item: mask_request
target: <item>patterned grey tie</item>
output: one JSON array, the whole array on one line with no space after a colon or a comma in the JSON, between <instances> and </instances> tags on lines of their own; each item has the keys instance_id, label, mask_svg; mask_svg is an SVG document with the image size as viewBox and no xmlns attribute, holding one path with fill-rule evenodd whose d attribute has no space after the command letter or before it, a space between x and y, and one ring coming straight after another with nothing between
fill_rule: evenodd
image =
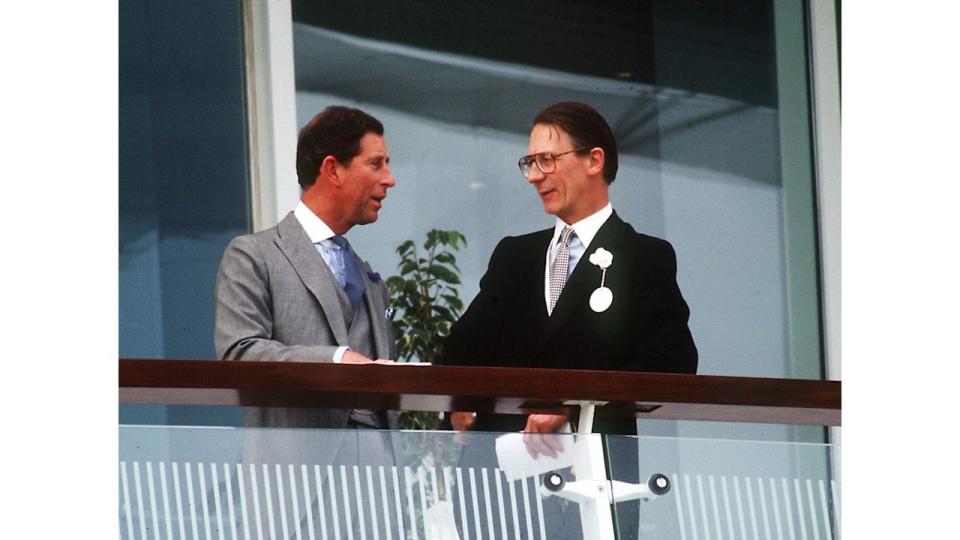
<instances>
[{"instance_id":1,"label":"patterned grey tie","mask_svg":"<svg viewBox=\"0 0 960 540\"><path fill-rule=\"evenodd\" d=\"M565 226L561 232L558 249L550 270L549 281L549 296L548 315L552 313L567 279L568 271L571 236L574 234L574 230L569 226Z\"/></svg>"}]
</instances>

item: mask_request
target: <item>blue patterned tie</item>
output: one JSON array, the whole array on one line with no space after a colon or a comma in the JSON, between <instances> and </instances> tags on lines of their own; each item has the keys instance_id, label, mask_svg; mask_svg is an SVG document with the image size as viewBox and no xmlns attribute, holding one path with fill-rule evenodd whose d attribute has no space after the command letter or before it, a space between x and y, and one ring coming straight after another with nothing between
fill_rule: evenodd
<instances>
[{"instance_id":1,"label":"blue patterned tie","mask_svg":"<svg viewBox=\"0 0 960 540\"><path fill-rule=\"evenodd\" d=\"M355 312L357 310L365 292L366 286L362 276L358 260L355 254L351 249L348 241L343 236L335 235L331 240L341 248L341 254L344 265L345 273L345 277L344 290Z\"/></svg>"}]
</instances>

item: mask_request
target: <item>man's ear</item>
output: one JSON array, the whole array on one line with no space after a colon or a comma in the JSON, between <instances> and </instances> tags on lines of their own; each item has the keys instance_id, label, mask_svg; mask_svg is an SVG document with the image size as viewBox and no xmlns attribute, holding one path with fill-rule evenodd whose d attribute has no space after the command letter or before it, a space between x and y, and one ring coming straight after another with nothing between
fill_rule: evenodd
<instances>
[{"instance_id":1,"label":"man's ear","mask_svg":"<svg viewBox=\"0 0 960 540\"><path fill-rule=\"evenodd\" d=\"M342 180L339 176L338 167L339 169L339 164L335 157L331 156L327 156L323 161L319 169L318 181L324 181L330 184L338 187L342 184Z\"/></svg>"},{"instance_id":2,"label":"man's ear","mask_svg":"<svg viewBox=\"0 0 960 540\"><path fill-rule=\"evenodd\" d=\"M603 149L599 147L595 147L590 150L589 157L588 167L587 171L589 175L602 175L605 161L605 153Z\"/></svg>"}]
</instances>

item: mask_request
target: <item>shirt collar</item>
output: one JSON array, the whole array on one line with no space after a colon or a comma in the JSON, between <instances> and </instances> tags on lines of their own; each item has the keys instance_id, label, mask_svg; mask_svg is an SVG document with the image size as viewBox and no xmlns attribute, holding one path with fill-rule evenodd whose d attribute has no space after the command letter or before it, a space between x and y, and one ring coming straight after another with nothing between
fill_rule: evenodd
<instances>
[{"instance_id":1,"label":"shirt collar","mask_svg":"<svg viewBox=\"0 0 960 540\"><path fill-rule=\"evenodd\" d=\"M294 215L307 234L311 242L316 244L332 238L335 234L330 227L317 216L301 201L294 211Z\"/></svg>"},{"instance_id":2,"label":"shirt collar","mask_svg":"<svg viewBox=\"0 0 960 540\"><path fill-rule=\"evenodd\" d=\"M591 215L569 226L573 228L584 248L588 247L599 230L605 222L613 213L612 206L608 201L608 204L598 211ZM558 217L556 220L554 233L551 245L552 247L556 243L564 227L569 225Z\"/></svg>"}]
</instances>

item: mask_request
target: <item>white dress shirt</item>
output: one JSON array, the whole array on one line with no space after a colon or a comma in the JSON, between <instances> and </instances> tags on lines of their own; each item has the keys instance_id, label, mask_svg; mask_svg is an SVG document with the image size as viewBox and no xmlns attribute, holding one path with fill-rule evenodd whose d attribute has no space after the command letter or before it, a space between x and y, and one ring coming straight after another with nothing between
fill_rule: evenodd
<instances>
[{"instance_id":1,"label":"white dress shirt","mask_svg":"<svg viewBox=\"0 0 960 540\"><path fill-rule=\"evenodd\" d=\"M586 249L601 227L613 213L612 206L610 203L595 213L573 224L568 224L559 218L556 219L554 234L546 252L544 276L544 286L545 308L550 302L550 270L554 259L559 248L559 238L564 227L569 226L574 229L575 234L571 237L570 244L567 277L571 275Z\"/></svg>"},{"instance_id":2,"label":"white dress shirt","mask_svg":"<svg viewBox=\"0 0 960 540\"><path fill-rule=\"evenodd\" d=\"M335 234L330 227L317 216L301 201L294 210L294 215L335 277L341 287L344 286L346 274L343 257L339 255L340 247L331 240ZM340 346L333 356L333 363L340 363L345 352L350 349L346 346Z\"/></svg>"}]
</instances>

